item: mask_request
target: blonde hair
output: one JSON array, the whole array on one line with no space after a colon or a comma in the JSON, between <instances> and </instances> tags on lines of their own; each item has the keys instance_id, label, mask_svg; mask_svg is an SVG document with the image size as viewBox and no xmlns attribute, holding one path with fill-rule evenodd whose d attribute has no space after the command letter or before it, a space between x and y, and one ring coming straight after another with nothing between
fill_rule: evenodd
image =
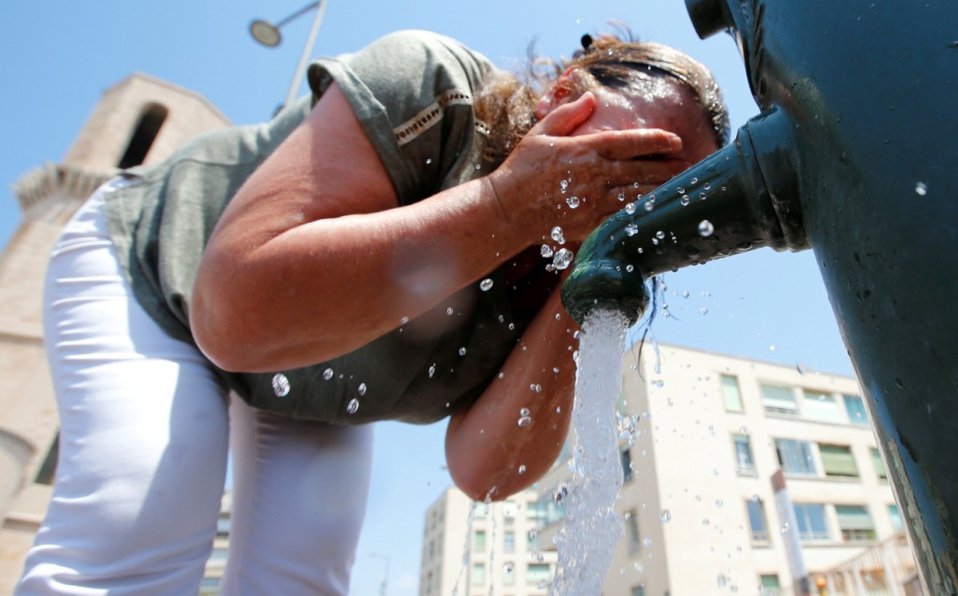
<instances>
[{"instance_id":1,"label":"blonde hair","mask_svg":"<svg viewBox=\"0 0 958 596\"><path fill-rule=\"evenodd\" d=\"M582 48L569 59L557 63L530 56L526 72L519 75L496 72L486 82L475 103L476 116L488 125L491 132L487 156L494 160L503 160L536 122L534 113L538 100L555 82L559 75L569 69L582 69L592 76L573 78L581 84L567 90L574 99L597 84L626 93L647 93L660 77L671 77L688 87L699 101L711 124L718 146L723 146L729 140L729 119L722 93L709 70L693 58L671 47L652 42L624 40L614 35L604 35L595 39L586 34L582 39Z\"/></svg>"}]
</instances>

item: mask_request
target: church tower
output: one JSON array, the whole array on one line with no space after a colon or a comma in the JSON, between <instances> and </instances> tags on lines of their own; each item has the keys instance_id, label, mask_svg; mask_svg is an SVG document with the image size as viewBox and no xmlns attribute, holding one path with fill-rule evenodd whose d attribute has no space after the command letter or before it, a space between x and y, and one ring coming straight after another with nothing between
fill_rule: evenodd
<instances>
[{"instance_id":1,"label":"church tower","mask_svg":"<svg viewBox=\"0 0 958 596\"><path fill-rule=\"evenodd\" d=\"M205 98L192 91L137 72L106 90L61 163L47 163L24 174L13 186L24 218L0 258L0 446L0 594L10 594L21 572L23 560L47 507L56 466L58 418L42 337L41 299L48 255L64 224L82 203L100 185L123 168L162 161L187 140L203 132L230 125L229 120Z\"/></svg>"}]
</instances>

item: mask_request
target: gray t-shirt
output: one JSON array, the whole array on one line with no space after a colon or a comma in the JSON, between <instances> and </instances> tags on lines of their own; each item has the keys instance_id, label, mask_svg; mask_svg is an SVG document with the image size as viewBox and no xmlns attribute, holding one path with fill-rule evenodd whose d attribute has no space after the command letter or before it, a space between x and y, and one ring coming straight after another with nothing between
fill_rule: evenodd
<instances>
[{"instance_id":1,"label":"gray t-shirt","mask_svg":"<svg viewBox=\"0 0 958 596\"><path fill-rule=\"evenodd\" d=\"M391 178L401 205L409 204L492 171L496 164L483 160L484 125L475 118L471 102L493 67L485 58L449 38L420 31L406 31L385 36L356 54L318 60L309 67L308 80L313 94L286 108L267 124L226 129L196 138L161 165L133 170L142 181L106 197L106 213L115 244L138 301L171 336L190 342L189 305L198 264L216 222L242 183L306 116L314 103L334 81L342 89ZM266 374L220 373L232 389L253 406L295 417L352 425L387 418L419 423L434 422L475 399L495 376L532 314L514 312L501 270L491 274L492 289L467 288L423 316L350 353L312 366ZM425 320L445 319L443 326L417 324Z\"/></svg>"}]
</instances>

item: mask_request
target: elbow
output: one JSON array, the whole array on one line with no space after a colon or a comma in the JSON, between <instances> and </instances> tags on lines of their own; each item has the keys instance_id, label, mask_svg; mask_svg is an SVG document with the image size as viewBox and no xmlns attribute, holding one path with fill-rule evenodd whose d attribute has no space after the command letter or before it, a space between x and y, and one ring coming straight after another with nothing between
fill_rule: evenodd
<instances>
[{"instance_id":1,"label":"elbow","mask_svg":"<svg viewBox=\"0 0 958 596\"><path fill-rule=\"evenodd\" d=\"M262 367L264 351L269 348L254 335L256 324L250 310L238 296L248 299L250 295L231 282L229 275L210 275L208 267L201 266L194 288L190 306L190 327L194 342L207 359L222 370L236 372L256 372Z\"/></svg>"}]
</instances>

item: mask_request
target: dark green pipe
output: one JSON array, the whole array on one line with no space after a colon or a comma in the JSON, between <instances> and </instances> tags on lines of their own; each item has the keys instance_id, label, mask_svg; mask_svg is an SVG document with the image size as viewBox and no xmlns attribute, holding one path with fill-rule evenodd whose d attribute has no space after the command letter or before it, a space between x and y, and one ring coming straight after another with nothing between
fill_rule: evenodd
<instances>
[{"instance_id":1,"label":"dark green pipe","mask_svg":"<svg viewBox=\"0 0 958 596\"><path fill-rule=\"evenodd\" d=\"M563 290L563 302L578 321L596 307L618 308L634 321L648 303L644 281L652 275L758 247L814 251L841 332L862 387L919 564L920 575L928 594L955 594L958 583L958 233L958 2L946 0L901 3L853 0L685 0L694 24L701 37L729 29L739 41L752 94L764 112L740 129L736 142L656 191L654 209L617 213L586 240ZM706 219L715 227L712 236L698 236L698 224ZM698 196L707 182L710 188L704 202ZM690 204L682 206L681 194L689 194Z\"/></svg>"}]
</instances>

